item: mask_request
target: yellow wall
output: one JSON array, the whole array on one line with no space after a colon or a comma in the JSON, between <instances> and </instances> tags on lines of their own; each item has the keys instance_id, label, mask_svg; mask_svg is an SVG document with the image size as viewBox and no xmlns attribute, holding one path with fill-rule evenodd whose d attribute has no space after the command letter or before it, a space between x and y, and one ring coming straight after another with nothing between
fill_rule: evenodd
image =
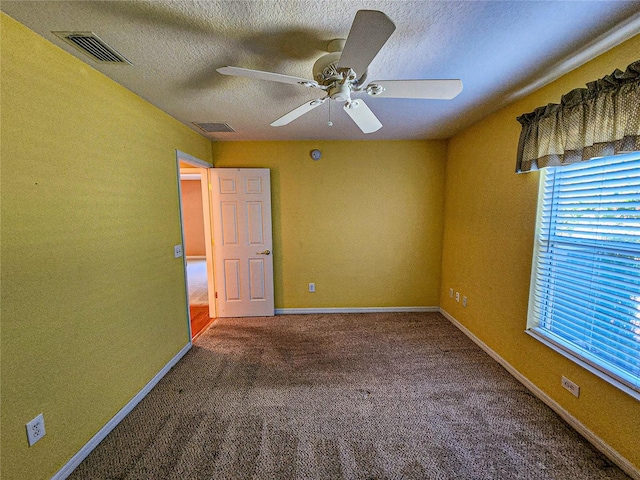
<instances>
[{"instance_id":1,"label":"yellow wall","mask_svg":"<svg viewBox=\"0 0 640 480\"><path fill-rule=\"evenodd\" d=\"M271 169L274 253L275 308L373 307L404 306L437 306L439 301L444 177L446 143L441 141L356 141L301 141L297 142L229 142L212 144L215 167L262 167ZM308 154L314 148L320 149L323 155L320 161L313 161ZM309 282L316 282L316 293L308 293Z\"/></svg>"},{"instance_id":2,"label":"yellow wall","mask_svg":"<svg viewBox=\"0 0 640 480\"><path fill-rule=\"evenodd\" d=\"M520 129L516 116L551 102L558 103L562 94L610 73L616 68L624 70L629 63L638 59L640 35L632 39L546 87L488 117L450 140L447 162L442 284L440 305L520 372L550 396L578 420L639 468L640 403L549 349L524 333L526 322L539 173L515 174L516 153ZM580 398L575 398L559 384L563 374L581 386ZM468 307L464 308L447 295L450 287L469 297Z\"/></svg>"},{"instance_id":3,"label":"yellow wall","mask_svg":"<svg viewBox=\"0 0 640 480\"><path fill-rule=\"evenodd\" d=\"M180 241L174 148L208 161L212 159L210 142L2 14L1 209L1 404L2 414L1 473L3 478L48 478L57 471L188 342L182 262L173 258L172 247ZM270 167L272 182L276 301L277 308L404 306L442 306L540 388L638 467L638 403L524 334L526 315L538 174L514 175L519 126L514 117L546 103L557 101L562 93L631 63L640 49L638 37L459 134L448 145L444 142L258 142L214 143L215 166ZM27 447L24 424L43 411L48 434L32 448ZM577 400L559 386L563 374L583 387ZM448 298L449 286L470 297L466 310ZM323 150L323 159L315 163L307 155L313 147ZM317 283L317 294L307 293L307 283ZM616 418L603 415L606 410L616 412Z\"/></svg>"},{"instance_id":4,"label":"yellow wall","mask_svg":"<svg viewBox=\"0 0 640 480\"><path fill-rule=\"evenodd\" d=\"M210 142L8 17L1 13L2 102L1 109L1 281L1 476L7 479L50 478L188 342L188 333L182 260L173 258L173 245L181 242L175 158L176 148L205 160L211 160ZM43 412L47 434L31 448L27 444L24 423Z\"/></svg>"}]
</instances>

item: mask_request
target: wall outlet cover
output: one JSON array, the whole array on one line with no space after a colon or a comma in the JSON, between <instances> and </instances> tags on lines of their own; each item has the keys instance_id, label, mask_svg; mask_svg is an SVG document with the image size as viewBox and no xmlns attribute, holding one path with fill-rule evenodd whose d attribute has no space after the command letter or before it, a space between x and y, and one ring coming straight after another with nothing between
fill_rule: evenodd
<instances>
[{"instance_id":1,"label":"wall outlet cover","mask_svg":"<svg viewBox=\"0 0 640 480\"><path fill-rule=\"evenodd\" d=\"M563 376L561 382L562 386L570 392L576 397L579 397L580 393L580 387L575 383Z\"/></svg>"},{"instance_id":2,"label":"wall outlet cover","mask_svg":"<svg viewBox=\"0 0 640 480\"><path fill-rule=\"evenodd\" d=\"M32 446L34 444L44 436L46 432L45 430L44 419L43 414L41 413L33 419L26 424L26 430L29 446Z\"/></svg>"}]
</instances>

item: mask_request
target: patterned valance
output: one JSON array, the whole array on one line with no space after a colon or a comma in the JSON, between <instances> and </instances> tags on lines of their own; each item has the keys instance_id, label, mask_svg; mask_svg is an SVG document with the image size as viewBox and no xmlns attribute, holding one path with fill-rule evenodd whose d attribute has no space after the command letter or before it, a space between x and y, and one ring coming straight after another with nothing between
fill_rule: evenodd
<instances>
[{"instance_id":1,"label":"patterned valance","mask_svg":"<svg viewBox=\"0 0 640 480\"><path fill-rule=\"evenodd\" d=\"M618 70L601 79L587 84L587 88L579 88L571 91L562 97L560 104L549 104L516 118L522 125L516 169L517 172L527 172L546 167L566 165L602 156L613 155L620 152L640 150L640 59L628 66L625 72Z\"/></svg>"}]
</instances>

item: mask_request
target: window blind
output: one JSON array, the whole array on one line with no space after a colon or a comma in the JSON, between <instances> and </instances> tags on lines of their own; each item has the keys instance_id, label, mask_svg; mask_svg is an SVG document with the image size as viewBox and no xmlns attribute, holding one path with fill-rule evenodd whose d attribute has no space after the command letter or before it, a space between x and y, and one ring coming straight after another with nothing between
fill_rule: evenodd
<instances>
[{"instance_id":1,"label":"window blind","mask_svg":"<svg viewBox=\"0 0 640 480\"><path fill-rule=\"evenodd\" d=\"M542 182L533 267L528 326L560 348L640 393L640 152L598 159L567 167L546 169Z\"/></svg>"}]
</instances>

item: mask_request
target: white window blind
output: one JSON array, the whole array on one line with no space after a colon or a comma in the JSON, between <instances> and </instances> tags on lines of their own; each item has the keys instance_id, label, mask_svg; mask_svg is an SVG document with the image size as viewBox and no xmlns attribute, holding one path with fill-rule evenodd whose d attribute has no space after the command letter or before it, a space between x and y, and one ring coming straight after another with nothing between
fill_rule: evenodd
<instances>
[{"instance_id":1,"label":"white window blind","mask_svg":"<svg viewBox=\"0 0 640 480\"><path fill-rule=\"evenodd\" d=\"M634 392L640 392L640 152L597 159L566 167L546 169L542 179L533 264L528 326L532 334L542 337L569 356L596 369L615 384L621 384Z\"/></svg>"}]
</instances>

